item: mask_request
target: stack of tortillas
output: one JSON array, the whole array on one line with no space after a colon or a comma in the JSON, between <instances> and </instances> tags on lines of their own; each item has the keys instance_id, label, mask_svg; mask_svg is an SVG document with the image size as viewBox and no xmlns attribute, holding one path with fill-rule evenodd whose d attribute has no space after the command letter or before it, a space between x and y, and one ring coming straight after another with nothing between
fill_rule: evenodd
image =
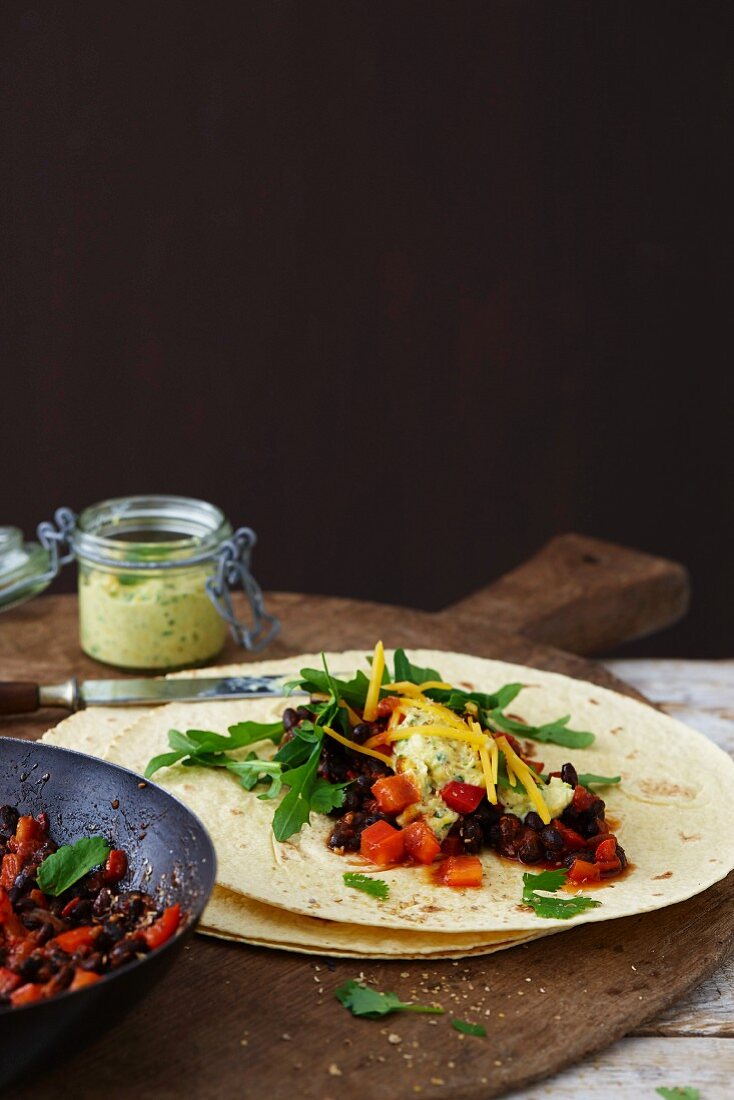
<instances>
[{"instance_id":1,"label":"stack of tortillas","mask_svg":"<svg viewBox=\"0 0 734 1100\"><path fill-rule=\"evenodd\" d=\"M325 843L334 821L319 814L296 836L281 844L275 840L270 826L277 801L263 801L225 770L176 766L159 771L154 779L196 812L212 836L218 856L218 884L201 920L200 931L232 940L302 952L357 957L455 957L489 953L589 921L605 920L658 908L689 898L725 876L734 866L734 836L730 828L734 764L728 756L700 734L638 702L593 685L551 673L453 653L413 651L415 663L439 669L444 680L488 692L512 681L527 685L513 704L513 713L534 724L571 714L571 726L594 732L594 745L581 751L543 744L546 770L554 770L570 758L582 772L623 777L620 785L603 793L618 836L634 867L629 874L594 891L601 905L569 920L545 920L521 902L524 868L484 850L485 884L475 891L439 887L422 867L401 867L379 873L391 888L385 902L344 885L344 871L366 869L359 856L345 857L330 851ZM43 740L118 763L142 774L151 758L169 750L168 730L210 729L224 734L229 726L245 720L275 721L289 701L272 699L170 704L151 708L91 708L67 718L45 734ZM309 654L287 659L176 674L188 676L283 674L288 677L320 663L321 655ZM364 652L326 654L331 668L369 670ZM255 747L262 757L276 750L269 741Z\"/></svg>"}]
</instances>

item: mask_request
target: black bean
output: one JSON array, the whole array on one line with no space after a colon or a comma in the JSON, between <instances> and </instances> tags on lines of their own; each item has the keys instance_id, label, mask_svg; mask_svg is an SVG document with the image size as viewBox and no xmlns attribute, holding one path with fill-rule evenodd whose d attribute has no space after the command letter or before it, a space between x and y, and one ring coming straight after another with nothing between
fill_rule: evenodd
<instances>
[{"instance_id":1,"label":"black bean","mask_svg":"<svg viewBox=\"0 0 734 1100\"><path fill-rule=\"evenodd\" d=\"M517 857L524 863L529 864L536 863L542 859L544 854L543 846L539 837L532 829L527 829L519 844L517 846Z\"/></svg>"},{"instance_id":2,"label":"black bean","mask_svg":"<svg viewBox=\"0 0 734 1100\"><path fill-rule=\"evenodd\" d=\"M541 829L538 835L547 855L552 856L561 851L564 845L563 839L560 833L555 827L548 825Z\"/></svg>"},{"instance_id":3,"label":"black bean","mask_svg":"<svg viewBox=\"0 0 734 1100\"><path fill-rule=\"evenodd\" d=\"M288 707L283 714L283 723L286 731L291 731L293 727L297 725L300 719L295 709Z\"/></svg>"},{"instance_id":4,"label":"black bean","mask_svg":"<svg viewBox=\"0 0 734 1100\"><path fill-rule=\"evenodd\" d=\"M105 914L110 908L112 901L112 894L108 888L103 887L100 891L93 903L92 908L94 916L99 917Z\"/></svg>"},{"instance_id":5,"label":"black bean","mask_svg":"<svg viewBox=\"0 0 734 1100\"><path fill-rule=\"evenodd\" d=\"M361 743L369 738L373 734L373 730L370 724L366 723L359 723L352 729L352 738L356 743Z\"/></svg>"},{"instance_id":6,"label":"black bean","mask_svg":"<svg viewBox=\"0 0 734 1100\"><path fill-rule=\"evenodd\" d=\"M132 961L136 956L139 945L138 941L134 940L122 940L113 947L109 955L109 961L110 967L114 969L123 964Z\"/></svg>"},{"instance_id":7,"label":"black bean","mask_svg":"<svg viewBox=\"0 0 734 1100\"><path fill-rule=\"evenodd\" d=\"M93 907L92 902L88 899L82 899L77 904L72 911L68 918L73 925L85 924L90 922L92 915Z\"/></svg>"},{"instance_id":8,"label":"black bean","mask_svg":"<svg viewBox=\"0 0 734 1100\"><path fill-rule=\"evenodd\" d=\"M574 766L570 763L566 763L562 765L561 776L562 781L574 787L578 785L578 775Z\"/></svg>"},{"instance_id":9,"label":"black bean","mask_svg":"<svg viewBox=\"0 0 734 1100\"><path fill-rule=\"evenodd\" d=\"M484 833L480 822L471 817L467 817L460 823L459 834L464 844L466 851L471 854L477 854L482 848L484 844Z\"/></svg>"},{"instance_id":10,"label":"black bean","mask_svg":"<svg viewBox=\"0 0 734 1100\"><path fill-rule=\"evenodd\" d=\"M627 866L627 860L626 855L622 847L617 843L616 853L617 857L620 861L622 870Z\"/></svg>"},{"instance_id":11,"label":"black bean","mask_svg":"<svg viewBox=\"0 0 734 1100\"><path fill-rule=\"evenodd\" d=\"M530 827L534 831L539 832L543 827L543 823L539 814L534 811L530 811L525 817L525 825Z\"/></svg>"}]
</instances>

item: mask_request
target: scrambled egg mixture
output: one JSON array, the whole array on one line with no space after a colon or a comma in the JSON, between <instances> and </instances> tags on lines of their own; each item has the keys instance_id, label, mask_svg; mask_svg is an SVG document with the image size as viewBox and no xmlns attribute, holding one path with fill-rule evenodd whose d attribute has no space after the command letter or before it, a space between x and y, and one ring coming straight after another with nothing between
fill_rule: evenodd
<instances>
[{"instance_id":1,"label":"scrambled egg mixture","mask_svg":"<svg viewBox=\"0 0 734 1100\"><path fill-rule=\"evenodd\" d=\"M421 794L421 801L410 806L397 820L403 826L421 815L439 840L443 840L460 815L446 805L439 792L448 782L455 781L485 787L485 782L476 749L467 743L417 735L395 742L396 771L412 773ZM400 727L432 724L436 719L422 710L410 708Z\"/></svg>"},{"instance_id":2,"label":"scrambled egg mixture","mask_svg":"<svg viewBox=\"0 0 734 1100\"><path fill-rule=\"evenodd\" d=\"M420 801L411 805L396 820L402 826L419 817L423 818L439 840L443 840L460 815L446 805L439 793L451 780L485 788L485 780L476 749L468 743L417 734L394 743L396 771L411 773L421 793ZM539 788L552 817L558 817L573 799L574 789L556 776ZM507 811L523 819L534 808L523 786L518 782L515 787L504 788L498 792L500 800ZM431 724L436 718L418 708L410 708L405 715L401 728Z\"/></svg>"}]
</instances>

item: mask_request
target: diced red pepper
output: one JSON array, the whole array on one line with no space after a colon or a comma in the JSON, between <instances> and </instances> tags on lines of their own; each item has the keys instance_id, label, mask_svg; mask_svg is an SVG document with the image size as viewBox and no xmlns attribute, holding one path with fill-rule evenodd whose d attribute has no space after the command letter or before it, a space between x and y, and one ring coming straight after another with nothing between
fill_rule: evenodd
<instances>
[{"instance_id":1,"label":"diced red pepper","mask_svg":"<svg viewBox=\"0 0 734 1100\"><path fill-rule=\"evenodd\" d=\"M86 971L76 966L73 979L68 989L72 991L91 985L98 981L101 976L91 971Z\"/></svg>"},{"instance_id":2,"label":"diced red pepper","mask_svg":"<svg viewBox=\"0 0 734 1100\"><path fill-rule=\"evenodd\" d=\"M143 935L149 948L154 949L166 942L176 931L180 922L180 905L177 903L164 909L162 916L144 931Z\"/></svg>"},{"instance_id":3,"label":"diced red pepper","mask_svg":"<svg viewBox=\"0 0 734 1100\"><path fill-rule=\"evenodd\" d=\"M441 851L441 846L434 833L424 821L419 820L412 823L403 830L405 848L408 856L416 862L427 865L433 863Z\"/></svg>"},{"instance_id":4,"label":"diced red pepper","mask_svg":"<svg viewBox=\"0 0 734 1100\"><path fill-rule=\"evenodd\" d=\"M20 985L22 980L16 973L9 969L4 967L0 967L0 995L6 995L10 993Z\"/></svg>"},{"instance_id":5,"label":"diced red pepper","mask_svg":"<svg viewBox=\"0 0 734 1100\"><path fill-rule=\"evenodd\" d=\"M33 888L30 892L30 896L37 908L48 909L49 905L46 895L38 888Z\"/></svg>"},{"instance_id":6,"label":"diced red pepper","mask_svg":"<svg viewBox=\"0 0 734 1100\"><path fill-rule=\"evenodd\" d=\"M469 855L450 856L440 865L438 879L447 886L460 888L481 886L483 871L481 860L476 856Z\"/></svg>"},{"instance_id":7,"label":"diced red pepper","mask_svg":"<svg viewBox=\"0 0 734 1100\"><path fill-rule=\"evenodd\" d=\"M598 865L579 859L575 859L568 872L567 881L576 884L592 882L598 882L601 876L601 872Z\"/></svg>"},{"instance_id":8,"label":"diced red pepper","mask_svg":"<svg viewBox=\"0 0 734 1100\"><path fill-rule=\"evenodd\" d=\"M385 718L390 716L395 708L401 701L397 696L388 696L381 700L380 700L377 706L377 714L379 718Z\"/></svg>"},{"instance_id":9,"label":"diced red pepper","mask_svg":"<svg viewBox=\"0 0 734 1100\"><path fill-rule=\"evenodd\" d=\"M617 842L615 836L610 836L601 841L596 847L595 852L595 863L607 863L617 859Z\"/></svg>"},{"instance_id":10,"label":"diced red pepper","mask_svg":"<svg viewBox=\"0 0 734 1100\"><path fill-rule=\"evenodd\" d=\"M20 844L33 840L45 840L43 824L38 820L30 816L21 816L18 821L15 834L16 841Z\"/></svg>"},{"instance_id":11,"label":"diced red pepper","mask_svg":"<svg viewBox=\"0 0 734 1100\"><path fill-rule=\"evenodd\" d=\"M75 896L61 909L61 918L69 918L78 904L82 900L79 896Z\"/></svg>"},{"instance_id":12,"label":"diced red pepper","mask_svg":"<svg viewBox=\"0 0 734 1100\"><path fill-rule=\"evenodd\" d=\"M618 857L613 860L604 862L599 862L597 861L595 865L598 867L602 875L611 875L621 870L621 862Z\"/></svg>"},{"instance_id":13,"label":"diced red pepper","mask_svg":"<svg viewBox=\"0 0 734 1100\"><path fill-rule=\"evenodd\" d=\"M553 819L552 824L562 836L565 846L571 851L587 850L590 846L589 842L578 833L564 824L560 819Z\"/></svg>"},{"instance_id":14,"label":"diced red pepper","mask_svg":"<svg viewBox=\"0 0 734 1100\"><path fill-rule=\"evenodd\" d=\"M575 786L572 806L579 813L587 811L596 800L596 796L583 786L579 784Z\"/></svg>"},{"instance_id":15,"label":"diced red pepper","mask_svg":"<svg viewBox=\"0 0 734 1100\"><path fill-rule=\"evenodd\" d=\"M44 987L40 984L28 983L21 986L10 994L10 998L11 1004L15 1007L35 1002L44 998L45 994Z\"/></svg>"},{"instance_id":16,"label":"diced red pepper","mask_svg":"<svg viewBox=\"0 0 734 1100\"><path fill-rule=\"evenodd\" d=\"M533 761L535 760L526 759L527 766L531 768L537 773L540 774L543 772L543 762Z\"/></svg>"},{"instance_id":17,"label":"diced red pepper","mask_svg":"<svg viewBox=\"0 0 734 1100\"><path fill-rule=\"evenodd\" d=\"M0 887L6 890L10 890L13 886L16 878L22 868L22 858L16 853L7 852L2 859L2 869L0 872Z\"/></svg>"},{"instance_id":18,"label":"diced red pepper","mask_svg":"<svg viewBox=\"0 0 734 1100\"><path fill-rule=\"evenodd\" d=\"M469 814L475 811L487 791L483 787L456 781L451 781L441 789L441 797L449 808L460 814Z\"/></svg>"},{"instance_id":19,"label":"diced red pepper","mask_svg":"<svg viewBox=\"0 0 734 1100\"><path fill-rule=\"evenodd\" d=\"M449 834L444 840L441 845L441 850L444 855L451 856L461 855L464 851L464 845L460 836L456 834Z\"/></svg>"},{"instance_id":20,"label":"diced red pepper","mask_svg":"<svg viewBox=\"0 0 734 1100\"><path fill-rule=\"evenodd\" d=\"M6 937L10 940L16 940L25 939L28 935L28 931L22 923L17 915L14 911L9 897L5 889L0 888L0 925L4 930Z\"/></svg>"},{"instance_id":21,"label":"diced red pepper","mask_svg":"<svg viewBox=\"0 0 734 1100\"><path fill-rule=\"evenodd\" d=\"M101 930L101 926L82 925L59 934L50 941L68 954L73 954L91 948L97 936Z\"/></svg>"},{"instance_id":22,"label":"diced red pepper","mask_svg":"<svg viewBox=\"0 0 734 1100\"><path fill-rule=\"evenodd\" d=\"M387 814L398 814L409 805L418 801L420 797L420 792L410 774L404 773L394 775L381 778L374 783L371 789L372 796L377 800L380 811Z\"/></svg>"},{"instance_id":23,"label":"diced red pepper","mask_svg":"<svg viewBox=\"0 0 734 1100\"><path fill-rule=\"evenodd\" d=\"M123 878L127 871L128 863L126 854L123 850L115 849L110 852L106 861L103 876L104 881L109 884L113 884L118 882Z\"/></svg>"},{"instance_id":24,"label":"diced red pepper","mask_svg":"<svg viewBox=\"0 0 734 1100\"><path fill-rule=\"evenodd\" d=\"M360 840L360 850L361 854L376 864L382 866L400 862L405 856L405 841L403 832L393 827L387 822L381 820L368 827L362 832Z\"/></svg>"}]
</instances>

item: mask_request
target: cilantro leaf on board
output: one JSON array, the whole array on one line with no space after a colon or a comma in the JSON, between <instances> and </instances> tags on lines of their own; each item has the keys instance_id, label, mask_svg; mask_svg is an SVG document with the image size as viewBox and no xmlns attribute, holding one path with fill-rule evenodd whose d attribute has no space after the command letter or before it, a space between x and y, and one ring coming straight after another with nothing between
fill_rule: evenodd
<instances>
[{"instance_id":1,"label":"cilantro leaf on board","mask_svg":"<svg viewBox=\"0 0 734 1100\"><path fill-rule=\"evenodd\" d=\"M356 872L344 872L343 879L345 885L364 892L383 901L389 899L390 889L388 883L381 879L368 875Z\"/></svg>"},{"instance_id":2,"label":"cilantro leaf on board","mask_svg":"<svg viewBox=\"0 0 734 1100\"><path fill-rule=\"evenodd\" d=\"M537 890L552 892L557 891L565 882L568 873L564 870L542 872L538 874L527 873L523 874L523 885L522 902L533 908L537 916L549 919L569 919L601 904L598 900L583 896L578 896L567 898L549 897L538 894Z\"/></svg>"},{"instance_id":3,"label":"cilantro leaf on board","mask_svg":"<svg viewBox=\"0 0 734 1100\"><path fill-rule=\"evenodd\" d=\"M58 896L94 868L105 862L111 849L107 841L100 837L85 837L72 844L60 847L56 852L46 857L38 868L37 875L38 885L42 892L51 896Z\"/></svg>"},{"instance_id":4,"label":"cilantro leaf on board","mask_svg":"<svg viewBox=\"0 0 734 1100\"><path fill-rule=\"evenodd\" d=\"M689 1086L678 1086L674 1087L659 1087L655 1090L657 1094L664 1098L664 1100L699 1100L700 1096L700 1090Z\"/></svg>"},{"instance_id":5,"label":"cilantro leaf on board","mask_svg":"<svg viewBox=\"0 0 734 1100\"><path fill-rule=\"evenodd\" d=\"M391 992L382 993L352 979L337 989L335 995L342 1005L350 1010L354 1016L372 1019L377 1019L397 1011L406 1011L429 1014L443 1014L443 1008L437 1005L419 1005L412 1002L402 1002L396 994Z\"/></svg>"},{"instance_id":6,"label":"cilantro leaf on board","mask_svg":"<svg viewBox=\"0 0 734 1100\"><path fill-rule=\"evenodd\" d=\"M584 787L588 787L594 785L609 785L621 783L621 776L607 777L588 773L578 774L578 783Z\"/></svg>"},{"instance_id":7,"label":"cilantro leaf on board","mask_svg":"<svg viewBox=\"0 0 734 1100\"><path fill-rule=\"evenodd\" d=\"M459 1019L452 1019L451 1024L454 1029L464 1034L480 1037L486 1037L487 1034L486 1029L483 1025L475 1024Z\"/></svg>"}]
</instances>

